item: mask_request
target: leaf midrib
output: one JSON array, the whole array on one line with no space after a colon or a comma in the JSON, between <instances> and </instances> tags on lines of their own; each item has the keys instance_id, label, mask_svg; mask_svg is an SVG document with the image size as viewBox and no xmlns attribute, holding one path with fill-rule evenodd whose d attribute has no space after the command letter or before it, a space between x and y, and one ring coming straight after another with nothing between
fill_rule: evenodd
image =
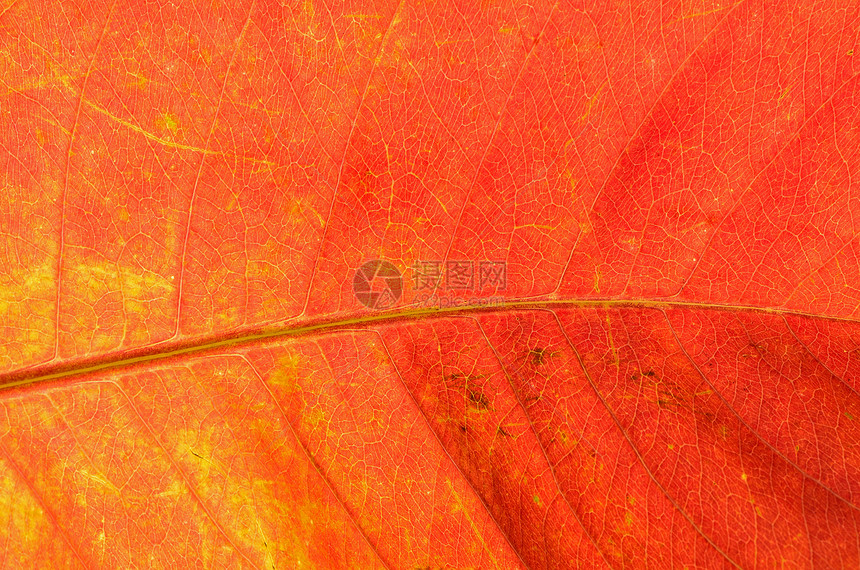
<instances>
[{"instance_id":1,"label":"leaf midrib","mask_svg":"<svg viewBox=\"0 0 860 570\"><path fill-rule=\"evenodd\" d=\"M205 337L197 337L176 342L166 341L149 346L130 349L121 354L102 356L92 359L81 358L66 362L41 364L13 371L0 376L0 391L29 385L45 383L108 370L141 366L163 360L280 338L296 337L370 326L375 324L448 317L453 314L492 313L517 310L581 308L586 309L609 309L628 308L661 310L684 309L742 312L811 318L822 320L860 324L860 319L810 313L786 308L712 303L673 301L661 299L540 299L536 300L512 300L489 307L473 306L438 308L403 308L391 311L347 315L301 323L287 323L263 325L252 332L238 331Z\"/></svg>"}]
</instances>

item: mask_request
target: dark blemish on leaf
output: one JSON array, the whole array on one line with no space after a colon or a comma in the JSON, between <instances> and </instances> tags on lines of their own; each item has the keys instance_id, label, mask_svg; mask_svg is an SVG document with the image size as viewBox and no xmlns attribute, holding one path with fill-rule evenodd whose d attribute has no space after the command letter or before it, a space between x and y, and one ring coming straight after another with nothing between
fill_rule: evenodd
<instances>
[{"instance_id":1,"label":"dark blemish on leaf","mask_svg":"<svg viewBox=\"0 0 860 570\"><path fill-rule=\"evenodd\" d=\"M643 377L653 377L657 374L652 370L648 370L648 371L640 373L633 373L630 377L630 381L635 381Z\"/></svg>"},{"instance_id":2,"label":"dark blemish on leaf","mask_svg":"<svg viewBox=\"0 0 860 570\"><path fill-rule=\"evenodd\" d=\"M486 410L491 409L490 402L482 392L476 390L468 389L467 391L469 400L477 409L482 410Z\"/></svg>"},{"instance_id":3,"label":"dark blemish on leaf","mask_svg":"<svg viewBox=\"0 0 860 570\"><path fill-rule=\"evenodd\" d=\"M203 459L203 457L195 452L194 450L190 450L191 454L196 457L202 459Z\"/></svg>"},{"instance_id":4,"label":"dark blemish on leaf","mask_svg":"<svg viewBox=\"0 0 860 570\"><path fill-rule=\"evenodd\" d=\"M461 424L458 427L462 433L466 433L467 429L465 425Z\"/></svg>"},{"instance_id":5,"label":"dark blemish on leaf","mask_svg":"<svg viewBox=\"0 0 860 570\"><path fill-rule=\"evenodd\" d=\"M532 359L532 363L536 365L543 365L544 361L546 349L541 347L537 347L530 350L530 354Z\"/></svg>"},{"instance_id":6,"label":"dark blemish on leaf","mask_svg":"<svg viewBox=\"0 0 860 570\"><path fill-rule=\"evenodd\" d=\"M551 351L547 348L543 347L536 347L529 350L528 355L533 365L538 366L545 364L548 358L550 358L558 354L558 351Z\"/></svg>"},{"instance_id":7,"label":"dark blemish on leaf","mask_svg":"<svg viewBox=\"0 0 860 570\"><path fill-rule=\"evenodd\" d=\"M510 433L508 433L505 429L500 426L499 426L497 432L506 437L512 437Z\"/></svg>"},{"instance_id":8,"label":"dark blemish on leaf","mask_svg":"<svg viewBox=\"0 0 860 570\"><path fill-rule=\"evenodd\" d=\"M473 383L478 379L486 377L486 374L468 375L461 373L453 373L447 376L447 378L450 381L455 385L463 385L467 386L471 383Z\"/></svg>"}]
</instances>

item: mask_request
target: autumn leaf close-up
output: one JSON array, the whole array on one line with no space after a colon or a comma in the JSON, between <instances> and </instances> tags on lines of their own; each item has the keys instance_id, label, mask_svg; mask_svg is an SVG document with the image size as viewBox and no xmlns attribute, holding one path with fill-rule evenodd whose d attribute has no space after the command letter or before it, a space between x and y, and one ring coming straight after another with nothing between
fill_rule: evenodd
<instances>
[{"instance_id":1,"label":"autumn leaf close-up","mask_svg":"<svg viewBox=\"0 0 860 570\"><path fill-rule=\"evenodd\" d=\"M373 569L408 570L543 569L860 569L860 5L856 1L502 0L248 0L3 0L0 10L0 569Z\"/></svg>"}]
</instances>

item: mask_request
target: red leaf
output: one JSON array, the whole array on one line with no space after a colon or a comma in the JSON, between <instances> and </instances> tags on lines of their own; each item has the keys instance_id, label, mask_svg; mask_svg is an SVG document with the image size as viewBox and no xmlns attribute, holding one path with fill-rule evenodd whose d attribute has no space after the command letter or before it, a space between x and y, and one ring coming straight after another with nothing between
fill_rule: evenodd
<instances>
[{"instance_id":1,"label":"red leaf","mask_svg":"<svg viewBox=\"0 0 860 570\"><path fill-rule=\"evenodd\" d=\"M851 2L645 3L247 3L35 3L19 0L0 8L0 53L5 91L0 97L0 328L0 567L509 568L860 568L860 117L860 8Z\"/></svg>"}]
</instances>

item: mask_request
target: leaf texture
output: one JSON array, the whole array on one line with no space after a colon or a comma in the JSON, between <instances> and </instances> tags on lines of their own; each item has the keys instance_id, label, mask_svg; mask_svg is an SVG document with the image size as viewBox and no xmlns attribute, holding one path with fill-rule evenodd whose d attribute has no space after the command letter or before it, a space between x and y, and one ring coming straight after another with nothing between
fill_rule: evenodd
<instances>
[{"instance_id":1,"label":"leaf texture","mask_svg":"<svg viewBox=\"0 0 860 570\"><path fill-rule=\"evenodd\" d=\"M860 55L860 8L854 2L491 2L81 2L14 0L0 8L0 386L0 568L97 568L860 568ZM460 292L433 289L437 308L420 307L416 262L504 262L506 283ZM372 259L387 260L403 274L403 295L385 311L366 307L354 291L356 270Z\"/></svg>"}]
</instances>

